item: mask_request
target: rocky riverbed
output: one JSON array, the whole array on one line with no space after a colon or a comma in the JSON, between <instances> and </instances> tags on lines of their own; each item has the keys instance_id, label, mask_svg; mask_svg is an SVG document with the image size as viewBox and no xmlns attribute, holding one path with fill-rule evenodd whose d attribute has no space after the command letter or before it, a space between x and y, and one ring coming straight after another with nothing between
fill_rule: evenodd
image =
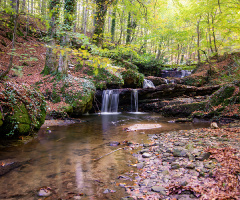
<instances>
[{"instance_id":1,"label":"rocky riverbed","mask_svg":"<svg viewBox=\"0 0 240 200\"><path fill-rule=\"evenodd\" d=\"M119 185L125 188L129 196L122 198L122 200L137 199L169 199L173 200L199 199L240 199L240 147L239 143L240 137L240 129L235 127L235 128L208 129L204 128L200 129L175 131L164 133L149 135L149 144L135 144L129 147L129 150L132 151L140 146L140 149L132 155L137 158L137 163L132 165L135 170L128 174L129 178L133 179L134 184L130 185L122 183Z\"/></svg>"}]
</instances>

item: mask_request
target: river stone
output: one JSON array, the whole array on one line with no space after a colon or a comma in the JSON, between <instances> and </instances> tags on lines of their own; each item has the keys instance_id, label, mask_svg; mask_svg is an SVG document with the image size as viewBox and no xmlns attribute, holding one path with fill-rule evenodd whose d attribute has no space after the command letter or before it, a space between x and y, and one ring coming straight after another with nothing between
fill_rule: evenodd
<instances>
[{"instance_id":1,"label":"river stone","mask_svg":"<svg viewBox=\"0 0 240 200\"><path fill-rule=\"evenodd\" d=\"M141 162L136 165L138 169L140 169L144 167L145 163L143 162Z\"/></svg>"},{"instance_id":2,"label":"river stone","mask_svg":"<svg viewBox=\"0 0 240 200\"><path fill-rule=\"evenodd\" d=\"M53 193L51 191L47 189L41 188L38 193L38 196L43 197L47 197L51 195Z\"/></svg>"},{"instance_id":3,"label":"river stone","mask_svg":"<svg viewBox=\"0 0 240 200\"><path fill-rule=\"evenodd\" d=\"M186 151L179 149L174 149L173 152L173 156L176 157L187 157L187 155Z\"/></svg>"},{"instance_id":4,"label":"river stone","mask_svg":"<svg viewBox=\"0 0 240 200\"><path fill-rule=\"evenodd\" d=\"M201 156L196 157L196 161L197 160L203 161L209 158L211 154L209 152L205 152L200 155Z\"/></svg>"},{"instance_id":5,"label":"river stone","mask_svg":"<svg viewBox=\"0 0 240 200\"><path fill-rule=\"evenodd\" d=\"M176 163L172 163L171 165L171 169L179 169L180 167L180 165Z\"/></svg>"},{"instance_id":6,"label":"river stone","mask_svg":"<svg viewBox=\"0 0 240 200\"><path fill-rule=\"evenodd\" d=\"M185 167L188 169L194 169L196 165L193 163L189 164Z\"/></svg>"},{"instance_id":7,"label":"river stone","mask_svg":"<svg viewBox=\"0 0 240 200\"><path fill-rule=\"evenodd\" d=\"M163 195L166 195L166 192L164 187L160 186L153 186L151 189L152 191L157 192Z\"/></svg>"},{"instance_id":8,"label":"river stone","mask_svg":"<svg viewBox=\"0 0 240 200\"><path fill-rule=\"evenodd\" d=\"M145 158L149 158L153 155L148 153L147 153L143 153L142 157Z\"/></svg>"}]
</instances>

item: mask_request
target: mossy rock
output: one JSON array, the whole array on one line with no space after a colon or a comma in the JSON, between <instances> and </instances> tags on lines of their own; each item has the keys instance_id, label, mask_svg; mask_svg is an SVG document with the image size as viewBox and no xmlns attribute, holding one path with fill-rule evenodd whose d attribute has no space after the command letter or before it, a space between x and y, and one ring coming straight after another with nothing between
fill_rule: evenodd
<instances>
[{"instance_id":1,"label":"mossy rock","mask_svg":"<svg viewBox=\"0 0 240 200\"><path fill-rule=\"evenodd\" d=\"M229 99L228 98L232 97L233 94L235 90L235 86L233 84L229 84L227 85L222 87L211 95L209 98L209 101L210 105L215 106L217 106L223 103L226 105L230 103Z\"/></svg>"},{"instance_id":2,"label":"mossy rock","mask_svg":"<svg viewBox=\"0 0 240 200\"><path fill-rule=\"evenodd\" d=\"M71 116L78 116L83 114L89 111L92 107L93 98L96 90L94 84L90 81L86 79L74 77L69 75L70 76L63 78L65 79L57 80L53 85L53 91L55 91L55 96L57 96L69 106L64 107L66 108L60 109L63 111L61 112L66 112Z\"/></svg>"},{"instance_id":3,"label":"mossy rock","mask_svg":"<svg viewBox=\"0 0 240 200\"><path fill-rule=\"evenodd\" d=\"M164 116L184 117L189 117L194 111L198 111L200 110L202 111L206 109L207 102L206 101L202 101L204 102L201 102L185 104L176 105L168 106L163 107L161 110Z\"/></svg>"},{"instance_id":4,"label":"mossy rock","mask_svg":"<svg viewBox=\"0 0 240 200\"><path fill-rule=\"evenodd\" d=\"M124 87L127 88L134 88L141 87L143 83L144 79L144 75L140 73L137 71L131 69L127 69L129 70L126 70L121 73L124 80Z\"/></svg>"},{"instance_id":5,"label":"mossy rock","mask_svg":"<svg viewBox=\"0 0 240 200\"><path fill-rule=\"evenodd\" d=\"M93 75L94 81L94 83L97 89L115 88L121 88L124 83L123 77L119 71L120 70L122 70L118 67L109 65L108 67L104 68L99 68L96 74Z\"/></svg>"},{"instance_id":6,"label":"mossy rock","mask_svg":"<svg viewBox=\"0 0 240 200\"><path fill-rule=\"evenodd\" d=\"M44 98L42 94L31 87L26 85L20 85L16 83L12 82L7 82L1 85L3 91L0 95L0 100L3 102L1 106L3 110L0 114L0 128L1 136L6 137L4 136L9 136L28 135L33 132L39 129L45 120L46 112L46 104Z\"/></svg>"}]
</instances>

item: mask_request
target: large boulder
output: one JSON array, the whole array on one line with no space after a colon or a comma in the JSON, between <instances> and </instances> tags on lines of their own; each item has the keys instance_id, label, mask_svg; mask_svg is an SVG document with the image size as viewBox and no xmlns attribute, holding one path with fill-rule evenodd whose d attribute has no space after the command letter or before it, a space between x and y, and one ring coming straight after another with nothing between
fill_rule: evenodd
<instances>
[{"instance_id":1,"label":"large boulder","mask_svg":"<svg viewBox=\"0 0 240 200\"><path fill-rule=\"evenodd\" d=\"M127 70L125 70L121 72L121 74L124 80L124 84L123 87L126 88L134 88L141 87L143 83L144 79L144 75L135 70L129 69Z\"/></svg>"},{"instance_id":2,"label":"large boulder","mask_svg":"<svg viewBox=\"0 0 240 200\"><path fill-rule=\"evenodd\" d=\"M65 109L57 110L55 111L58 112L65 112L69 115L75 117L75 116L79 116L87 112L92 108L92 104L95 91L96 90L94 84L90 81L86 79L82 78L79 78L69 75L66 77L62 77L59 79L56 77L49 77L49 80L44 83L45 84L49 83L50 87L45 89L44 91L45 85L40 85L41 89L47 100L54 104L56 104L60 102L64 102L65 104L64 105Z\"/></svg>"},{"instance_id":3,"label":"large boulder","mask_svg":"<svg viewBox=\"0 0 240 200\"><path fill-rule=\"evenodd\" d=\"M0 110L0 130L1 136L20 135L27 135L32 132L39 129L45 120L46 112L46 104L43 95L38 91L32 87L23 84L19 84L14 82L5 82L4 84L0 83L0 99L1 103Z\"/></svg>"}]
</instances>

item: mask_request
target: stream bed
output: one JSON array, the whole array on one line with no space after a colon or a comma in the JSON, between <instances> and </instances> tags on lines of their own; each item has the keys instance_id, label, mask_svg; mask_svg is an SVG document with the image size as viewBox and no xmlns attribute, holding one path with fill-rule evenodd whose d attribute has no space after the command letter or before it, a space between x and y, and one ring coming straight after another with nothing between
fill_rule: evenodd
<instances>
[{"instance_id":1,"label":"stream bed","mask_svg":"<svg viewBox=\"0 0 240 200\"><path fill-rule=\"evenodd\" d=\"M137 158L132 157L132 152L124 150L131 143L148 143L148 135L166 132L176 130L187 130L202 127L208 127L209 123L184 123L180 124L167 122L172 119L164 118L157 114L141 114L137 115L127 114L107 115L87 115L80 118L86 122L64 126L56 126L50 127L50 131L46 133L46 129L41 129L38 134L38 137L24 146L7 148L0 151L0 161L13 160L21 161L21 165L0 177L0 199L6 199L10 200L17 199L33 200L38 199L45 199L38 196L40 189L44 188L51 191L51 196L46 199L120 199L126 195L125 189L119 186L121 175L134 169L131 165L136 164ZM161 128L133 131L127 132L126 128L135 124L161 124ZM132 180L125 180L125 182L132 182Z\"/></svg>"}]
</instances>

